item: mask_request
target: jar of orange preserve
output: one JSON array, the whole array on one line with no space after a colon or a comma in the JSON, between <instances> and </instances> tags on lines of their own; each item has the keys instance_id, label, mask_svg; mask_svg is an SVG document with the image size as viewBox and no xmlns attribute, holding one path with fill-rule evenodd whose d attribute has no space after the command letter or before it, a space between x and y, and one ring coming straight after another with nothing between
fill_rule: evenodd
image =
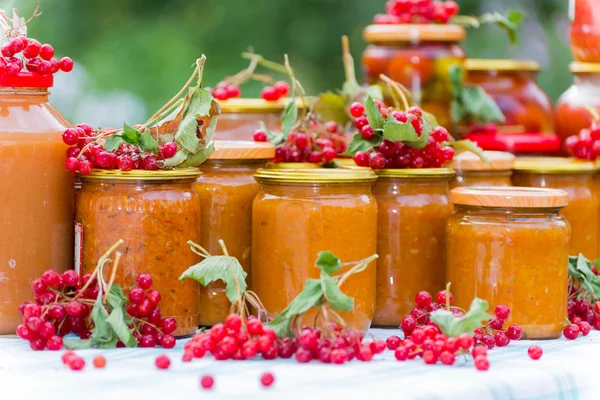
<instances>
[{"instance_id":1,"label":"jar of orange preserve","mask_svg":"<svg viewBox=\"0 0 600 400\"><path fill-rule=\"evenodd\" d=\"M226 245L230 255L236 257L246 272L250 272L250 259L252 228L252 202L260 187L253 176L257 169L263 167L270 158L274 157L275 147L267 143L233 141L214 141L215 149L207 161L199 166L202 175L195 184L195 191L200 196L201 206L201 230L202 234L200 245L213 255L219 255L223 253L218 241L222 239ZM221 280L200 289L200 325L212 325L223 322L229 313L231 304L225 294L225 287Z\"/></svg>"},{"instance_id":2,"label":"jar of orange preserve","mask_svg":"<svg viewBox=\"0 0 600 400\"><path fill-rule=\"evenodd\" d=\"M66 147L60 136L70 123L48 102L49 89L53 84L53 76L41 76L36 73L22 72L16 77L0 75L0 183L0 227L0 334L14 334L17 326L23 320L17 308L21 303L32 299L31 280L41 277L45 270L52 269L61 272L73 267L73 177L63 168Z\"/></svg>"},{"instance_id":3,"label":"jar of orange preserve","mask_svg":"<svg viewBox=\"0 0 600 400\"><path fill-rule=\"evenodd\" d=\"M478 155L470 152L464 152L455 156L451 164L456 172L456 176L451 183L451 188L459 186L511 186L511 181L512 169L514 165L515 156L508 152L486 151L485 154L487 161L483 161Z\"/></svg>"},{"instance_id":4,"label":"jar of orange preserve","mask_svg":"<svg viewBox=\"0 0 600 400\"><path fill-rule=\"evenodd\" d=\"M487 300L492 308L503 303L510 308L511 314L506 326L513 323L519 324L523 330L523 339L550 339L560 337L566 315L570 226L559 210L568 204L568 195L564 191L553 189L509 187L469 187L453 189L449 195L456 208L447 226L447 279L451 284L455 305L467 310L474 297Z\"/></svg>"},{"instance_id":5,"label":"jar of orange preserve","mask_svg":"<svg viewBox=\"0 0 600 400\"><path fill-rule=\"evenodd\" d=\"M378 225L377 252L379 256L377 270L376 308L373 324L377 326L398 326L402 316L410 312L414 305L414 295L421 290L436 292L445 286L445 227L452 211L448 198L449 182L454 175L453 170L446 168L433 168L429 169L387 169L377 170L378 180L373 189L373 194L377 201L378 211Z\"/></svg>"},{"instance_id":6,"label":"jar of orange preserve","mask_svg":"<svg viewBox=\"0 0 600 400\"><path fill-rule=\"evenodd\" d=\"M377 176L369 170L315 169L311 170L259 170L255 176L260 185L260 190L253 204L252 261L252 289L259 296L267 310L272 313L281 312L295 296L299 294L308 278L319 278L320 270L314 265L319 252L329 250L339 257L342 262L358 261L376 254L377 224L377 204L371 193L371 187ZM350 326L363 332L367 331L373 317L375 302L376 263L372 262L363 272L350 276L342 285L341 290L355 299L353 312L341 314Z\"/></svg>"},{"instance_id":7,"label":"jar of orange preserve","mask_svg":"<svg viewBox=\"0 0 600 400\"><path fill-rule=\"evenodd\" d=\"M569 194L569 205L564 208L562 212L569 222L572 229L572 236L570 244L570 254L575 256L582 252L588 259L596 259L598 255L598 225L599 215L598 200L595 194L594 176L597 170L595 162L580 161L567 158L525 158L516 160L512 182L516 186L539 187L561 189Z\"/></svg>"},{"instance_id":8,"label":"jar of orange preserve","mask_svg":"<svg viewBox=\"0 0 600 400\"><path fill-rule=\"evenodd\" d=\"M154 288L161 293L162 299L159 305L163 317L170 316L176 319L178 327L175 336L192 335L198 327L200 285L192 280L179 281L179 277L186 269L200 261L198 256L190 251L187 241L191 240L200 244L200 199L193 186L200 174L197 168L168 171L156 171L134 170L126 172L115 170L96 170L87 176L81 176L82 184L76 202L76 223L79 227L81 242L81 261L75 268L81 268L83 274L92 273L100 256L119 239L125 240L120 250L123 254L118 269L115 282L119 283L126 292L134 285L137 275L146 272L152 275Z\"/></svg>"}]
</instances>

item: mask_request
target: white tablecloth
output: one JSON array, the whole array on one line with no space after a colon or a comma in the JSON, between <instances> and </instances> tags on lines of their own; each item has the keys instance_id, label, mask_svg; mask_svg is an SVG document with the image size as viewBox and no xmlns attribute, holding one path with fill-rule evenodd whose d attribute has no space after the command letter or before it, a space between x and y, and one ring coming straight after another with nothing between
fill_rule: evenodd
<instances>
[{"instance_id":1,"label":"white tablecloth","mask_svg":"<svg viewBox=\"0 0 600 400\"><path fill-rule=\"evenodd\" d=\"M33 352L25 341L15 337L0 337L0 399L123 400L231 398L324 399L376 399L380 398L411 399L600 399L600 332L593 331L589 336L570 342L564 339L536 342L544 349L544 356L536 362L527 357L527 348L535 342L527 341L512 342L508 347L489 351L490 369L485 372L475 371L472 359L458 359L455 366L425 365L420 359L404 362L396 361L392 351L386 351L367 363L355 361L339 366L314 361L309 364L299 364L294 360L216 361L209 356L189 363L181 363L184 340L178 341L175 349L136 349L86 350L77 352L87 363L83 371L73 372L63 365L60 359L63 352ZM159 354L167 354L173 361L169 370L158 370L153 361ZM211 374L216 380L212 391L200 390L199 379L204 374ZM260 377L266 371L273 372L276 380L271 388L265 389L260 384ZM108 361L104 370L93 369L92 360L96 354L103 354ZM384 338L400 332L393 330L371 330L375 338Z\"/></svg>"}]
</instances>

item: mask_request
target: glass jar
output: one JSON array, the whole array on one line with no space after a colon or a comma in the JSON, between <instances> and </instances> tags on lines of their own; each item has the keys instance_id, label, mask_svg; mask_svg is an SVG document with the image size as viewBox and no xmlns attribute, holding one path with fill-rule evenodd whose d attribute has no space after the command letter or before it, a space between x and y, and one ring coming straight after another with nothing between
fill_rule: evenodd
<instances>
[{"instance_id":1,"label":"glass jar","mask_svg":"<svg viewBox=\"0 0 600 400\"><path fill-rule=\"evenodd\" d=\"M413 102L427 111L435 115L442 126L453 126L450 114L450 105L453 98L452 88L449 77L449 68L453 65L463 66L466 56L459 44L466 36L465 30L460 26L448 24L438 25L400 24L396 25L369 25L364 32L364 40L370 44L363 53L362 60L366 83L377 84L381 73L406 87L411 93Z\"/></svg>"},{"instance_id":2,"label":"glass jar","mask_svg":"<svg viewBox=\"0 0 600 400\"><path fill-rule=\"evenodd\" d=\"M575 62L570 65L570 69L574 76L574 81L571 87L561 95L556 104L554 117L556 132L564 142L567 137L578 134L582 129L589 128L593 120L591 113L584 107L588 106L593 107L600 111L600 64L582 63Z\"/></svg>"},{"instance_id":3,"label":"glass jar","mask_svg":"<svg viewBox=\"0 0 600 400\"><path fill-rule=\"evenodd\" d=\"M488 160L486 163L480 157L473 153L469 152L464 152L456 155L453 160L451 166L456 172L456 176L452 181L450 185L451 188L462 186L512 186L511 177L515 159L515 156L507 152L485 151L484 153Z\"/></svg>"},{"instance_id":4,"label":"glass jar","mask_svg":"<svg viewBox=\"0 0 600 400\"><path fill-rule=\"evenodd\" d=\"M445 287L445 227L452 211L448 198L449 182L454 175L453 170L446 168L437 169L384 169L376 171L379 177L377 182L373 187L373 195L377 201L378 211L378 220L377 253L379 257L377 267L377 282L375 315L372 323L377 326L398 326L402 316L408 314L414 306L414 297L417 292L425 290L435 293Z\"/></svg>"},{"instance_id":5,"label":"glass jar","mask_svg":"<svg viewBox=\"0 0 600 400\"><path fill-rule=\"evenodd\" d=\"M521 326L524 339L551 339L560 337L567 314L568 263L570 228L568 222L558 211L568 203L567 193L552 189L501 187L469 187L452 189L449 196L456 209L447 225L447 262L446 277L451 286L455 305L467 310L474 296L488 301L491 309L500 304L506 304L512 313L504 326L515 323Z\"/></svg>"},{"instance_id":6,"label":"glass jar","mask_svg":"<svg viewBox=\"0 0 600 400\"><path fill-rule=\"evenodd\" d=\"M329 250L345 262L359 261L377 253L377 204L371 193L371 187L377 176L370 170L319 169L315 170L259 170L255 176L260 185L260 190L253 204L252 257L252 273L251 288L260 298L267 310L272 313L281 312L295 296L299 294L308 278L318 278L321 272L315 265L319 252ZM355 299L353 312L340 314L350 326L364 333L368 330L373 317L375 302L376 262L372 262L363 272L350 276L341 287L342 291Z\"/></svg>"},{"instance_id":7,"label":"glass jar","mask_svg":"<svg viewBox=\"0 0 600 400\"><path fill-rule=\"evenodd\" d=\"M598 200L595 195L594 176L597 170L595 163L564 158L529 158L525 159L516 159L512 181L515 186L549 188L560 189L568 193L569 199L569 205L562 209L562 213L570 223L572 231L570 246L570 254L575 256L582 252L588 259L596 259L598 255L598 225L599 215Z\"/></svg>"},{"instance_id":8,"label":"glass jar","mask_svg":"<svg viewBox=\"0 0 600 400\"><path fill-rule=\"evenodd\" d=\"M550 99L537 82L537 74L541 69L539 64L534 61L528 61L493 59L468 59L465 64L467 71L467 82L481 86L494 100L505 116L506 120L501 126L502 132L553 132L553 124L552 103Z\"/></svg>"},{"instance_id":9,"label":"glass jar","mask_svg":"<svg viewBox=\"0 0 600 400\"><path fill-rule=\"evenodd\" d=\"M219 255L223 253L218 240L223 239L230 255L237 258L245 271L250 272L252 224L252 203L260 187L253 176L259 168L263 167L269 159L274 157L275 147L267 143L223 141L214 141L215 149L207 161L200 165L202 175L197 181L194 188L201 200L201 238L200 245L213 255ZM225 284L221 281L216 281L200 289L200 314L199 325L211 326L217 323L223 323L229 313L231 304L225 295Z\"/></svg>"},{"instance_id":10,"label":"glass jar","mask_svg":"<svg viewBox=\"0 0 600 400\"><path fill-rule=\"evenodd\" d=\"M44 271L51 269L62 272L73 267L73 176L64 168L66 145L62 142L61 133L71 125L48 101L49 89L53 84L52 77L25 72L15 77L0 75L0 182L0 202L2 210L0 216L0 334L14 334L17 327L23 321L17 306L32 299L31 283L33 279L40 278Z\"/></svg>"},{"instance_id":11,"label":"glass jar","mask_svg":"<svg viewBox=\"0 0 600 400\"><path fill-rule=\"evenodd\" d=\"M597 0L570 0L571 14L571 22L570 35L572 52L575 59L579 61L588 62L600 62L600 11Z\"/></svg>"},{"instance_id":12,"label":"glass jar","mask_svg":"<svg viewBox=\"0 0 600 400\"><path fill-rule=\"evenodd\" d=\"M200 261L199 257L190 251L187 241L191 240L200 244L201 211L200 198L192 188L200 173L196 168L168 171L150 171L136 170L125 172L114 170L94 170L91 175L81 177L82 182L76 205L76 221L81 231L81 248L75 250L81 252L81 263L75 265L85 274L93 271L100 256L121 238L124 242L120 249L123 254L120 262L115 281L120 284L126 293L135 284L137 275L144 272L151 274L154 288L160 292L162 299L159 305L163 317L175 317L178 326L175 336L185 336L193 334L198 329L200 284L190 279L182 281L178 279L186 269Z\"/></svg>"}]
</instances>

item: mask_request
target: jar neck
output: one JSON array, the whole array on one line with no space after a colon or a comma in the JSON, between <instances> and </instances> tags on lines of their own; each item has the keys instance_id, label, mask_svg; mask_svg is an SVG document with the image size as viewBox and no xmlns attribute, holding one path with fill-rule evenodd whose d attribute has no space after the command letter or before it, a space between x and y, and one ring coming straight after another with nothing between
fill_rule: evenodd
<instances>
[{"instance_id":1,"label":"jar neck","mask_svg":"<svg viewBox=\"0 0 600 400\"><path fill-rule=\"evenodd\" d=\"M80 180L82 188L89 187L120 188L126 188L130 187L137 188L143 187L168 188L176 186L187 187L191 187L192 185L197 179L197 177L169 179L94 179L90 179L83 176Z\"/></svg>"},{"instance_id":2,"label":"jar neck","mask_svg":"<svg viewBox=\"0 0 600 400\"><path fill-rule=\"evenodd\" d=\"M600 84L600 73L575 73L574 76L574 82L576 85L585 84Z\"/></svg>"},{"instance_id":3,"label":"jar neck","mask_svg":"<svg viewBox=\"0 0 600 400\"><path fill-rule=\"evenodd\" d=\"M301 197L339 195L362 195L371 193L371 183L346 183L342 184L328 183L275 183L277 182L269 183L261 182L261 191L272 195L284 197Z\"/></svg>"},{"instance_id":4,"label":"jar neck","mask_svg":"<svg viewBox=\"0 0 600 400\"><path fill-rule=\"evenodd\" d=\"M230 172L255 171L259 168L265 166L268 161L267 159L228 159L224 160L207 160L198 167L203 172Z\"/></svg>"},{"instance_id":5,"label":"jar neck","mask_svg":"<svg viewBox=\"0 0 600 400\"><path fill-rule=\"evenodd\" d=\"M48 102L48 98L49 94L48 88L30 87L0 87L0 101L12 101L35 102L40 103L44 102Z\"/></svg>"},{"instance_id":6,"label":"jar neck","mask_svg":"<svg viewBox=\"0 0 600 400\"><path fill-rule=\"evenodd\" d=\"M485 170L481 171L469 170L457 170L457 175L467 177L512 177L512 170Z\"/></svg>"},{"instance_id":7,"label":"jar neck","mask_svg":"<svg viewBox=\"0 0 600 400\"><path fill-rule=\"evenodd\" d=\"M496 207L488 207L465 205L455 204L455 212L460 213L474 215L502 215L514 217L525 217L529 218L536 217L546 217L550 215L559 215L561 208L518 208Z\"/></svg>"}]
</instances>

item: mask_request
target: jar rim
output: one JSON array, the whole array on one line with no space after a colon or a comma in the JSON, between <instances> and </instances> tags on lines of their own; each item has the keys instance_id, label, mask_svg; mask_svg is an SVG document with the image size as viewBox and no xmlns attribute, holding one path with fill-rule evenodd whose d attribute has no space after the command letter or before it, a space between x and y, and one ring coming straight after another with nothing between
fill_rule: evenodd
<instances>
[{"instance_id":1,"label":"jar rim","mask_svg":"<svg viewBox=\"0 0 600 400\"><path fill-rule=\"evenodd\" d=\"M461 205L500 208L561 208L567 206L568 202L568 195L565 191L557 189L524 187L508 187L475 186L457 188L450 190L450 201L457 205Z\"/></svg>"},{"instance_id":2,"label":"jar rim","mask_svg":"<svg viewBox=\"0 0 600 400\"><path fill-rule=\"evenodd\" d=\"M144 170L121 171L117 169L94 169L91 174L87 175L77 174L80 178L88 180L169 180L173 180L185 178L196 178L202 175L202 172L197 168L184 168L186 169L163 170L152 171Z\"/></svg>"},{"instance_id":3,"label":"jar rim","mask_svg":"<svg viewBox=\"0 0 600 400\"><path fill-rule=\"evenodd\" d=\"M282 112L292 99L290 98L285 98L274 101L269 101L259 98L233 98L226 100L220 100L221 112L223 114L238 113L277 113ZM303 109L304 105L300 99L296 97L295 101L296 105L299 109ZM313 103L315 99L311 97L305 97L306 104L309 105Z\"/></svg>"},{"instance_id":4,"label":"jar rim","mask_svg":"<svg viewBox=\"0 0 600 400\"><path fill-rule=\"evenodd\" d=\"M320 165L316 163L300 162L290 162L274 163L268 162L265 169L280 170L290 170L313 169L319 169Z\"/></svg>"},{"instance_id":5,"label":"jar rim","mask_svg":"<svg viewBox=\"0 0 600 400\"><path fill-rule=\"evenodd\" d=\"M258 170L254 176L257 181L261 183L275 182L276 183L312 183L316 184L323 183L334 183L338 184L349 183L372 183L376 181L377 177L373 171L365 170L335 169L321 168L316 169L264 169Z\"/></svg>"},{"instance_id":6,"label":"jar rim","mask_svg":"<svg viewBox=\"0 0 600 400\"><path fill-rule=\"evenodd\" d=\"M455 171L451 168L415 168L397 169L380 169L374 171L379 178L448 178L455 176Z\"/></svg>"},{"instance_id":7,"label":"jar rim","mask_svg":"<svg viewBox=\"0 0 600 400\"><path fill-rule=\"evenodd\" d=\"M209 160L222 160L245 159L262 159L267 160L272 159L275 155L275 146L269 143L264 142L244 141L222 140L215 140L211 143L214 145L214 151L209 155Z\"/></svg>"},{"instance_id":8,"label":"jar rim","mask_svg":"<svg viewBox=\"0 0 600 400\"><path fill-rule=\"evenodd\" d=\"M459 42L465 39L466 35L465 29L458 25L448 24L381 24L375 24L365 27L363 34L364 40L369 43L410 42L410 43L427 42Z\"/></svg>"},{"instance_id":9,"label":"jar rim","mask_svg":"<svg viewBox=\"0 0 600 400\"><path fill-rule=\"evenodd\" d=\"M517 158L513 169L518 172L554 174L569 173L581 174L598 172L599 167L597 163L591 161L579 160L574 158L560 157L525 157L521 158Z\"/></svg>"},{"instance_id":10,"label":"jar rim","mask_svg":"<svg viewBox=\"0 0 600 400\"><path fill-rule=\"evenodd\" d=\"M467 59L465 62L465 68L469 71L503 71L526 72L538 72L542 69L538 62L531 60L499 59Z\"/></svg>"},{"instance_id":11,"label":"jar rim","mask_svg":"<svg viewBox=\"0 0 600 400\"><path fill-rule=\"evenodd\" d=\"M456 155L452 161L451 165L455 170L466 171L507 171L513 169L515 162L515 157L512 153L497 151L484 151L484 154L488 160L487 162L483 160L476 154L469 152L463 152Z\"/></svg>"},{"instance_id":12,"label":"jar rim","mask_svg":"<svg viewBox=\"0 0 600 400\"><path fill-rule=\"evenodd\" d=\"M575 74L580 73L600 73L600 63L595 63L581 62L573 61L569 66L570 71Z\"/></svg>"}]
</instances>

